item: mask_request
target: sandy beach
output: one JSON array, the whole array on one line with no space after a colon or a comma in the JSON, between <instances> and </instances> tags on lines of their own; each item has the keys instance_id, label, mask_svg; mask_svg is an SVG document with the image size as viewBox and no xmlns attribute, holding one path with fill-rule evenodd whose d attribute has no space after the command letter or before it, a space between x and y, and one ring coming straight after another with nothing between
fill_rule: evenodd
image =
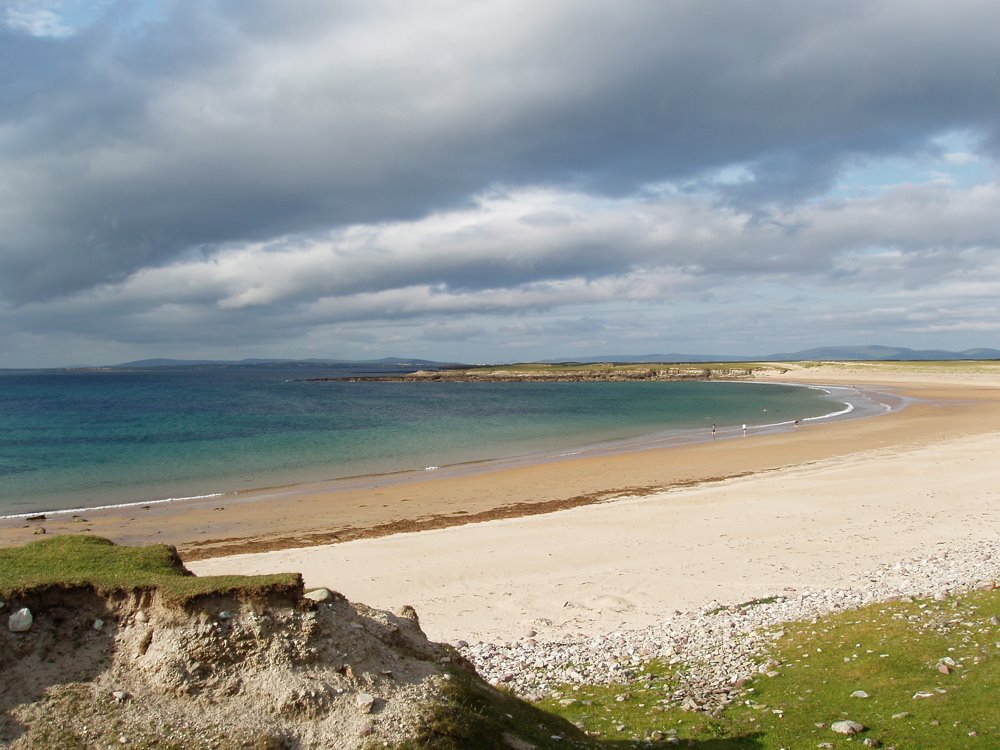
<instances>
[{"instance_id":1,"label":"sandy beach","mask_svg":"<svg viewBox=\"0 0 1000 750\"><path fill-rule=\"evenodd\" d=\"M802 427L792 432L669 449L598 457L386 487L370 493L369 504L411 502L436 509L424 519L485 515L486 521L339 543L218 557L189 562L196 573L301 571L309 586L326 586L378 608L414 605L429 636L443 640L510 640L536 633L539 638L600 633L645 626L669 612L814 588L855 585L862 572L907 557L995 539L1000 526L1000 367L988 362L981 367L956 369L926 365L834 365L793 370L779 375L786 382L877 384L913 400L905 410L879 417ZM318 500L309 493L287 499L290 515ZM564 509L539 515L519 515L530 501ZM282 538L288 518L274 517L274 536ZM321 529L323 517L310 519Z\"/></svg>"},{"instance_id":2,"label":"sandy beach","mask_svg":"<svg viewBox=\"0 0 1000 750\"><path fill-rule=\"evenodd\" d=\"M955 365L910 363L782 365L769 376L776 381L868 387L908 402L906 408L876 417L799 425L798 429L677 446L505 465L278 488L194 501L56 515L40 520L7 519L0 524L0 545L18 544L38 539L37 533L93 533L123 544L167 543L175 546L197 574L300 571L310 587L327 586L368 605L391 609L413 604L429 636L444 640L511 639L536 631L540 638L644 626L672 610L700 607L710 601L735 602L810 587L849 586L864 570L905 557L996 537L1000 526L1000 468L995 461L1000 445L1000 362Z\"/></svg>"}]
</instances>

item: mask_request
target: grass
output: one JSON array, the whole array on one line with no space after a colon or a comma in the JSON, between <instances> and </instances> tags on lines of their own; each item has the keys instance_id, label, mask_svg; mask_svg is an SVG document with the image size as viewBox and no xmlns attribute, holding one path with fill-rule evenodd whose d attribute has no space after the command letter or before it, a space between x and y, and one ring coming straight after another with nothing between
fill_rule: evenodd
<instances>
[{"instance_id":1,"label":"grass","mask_svg":"<svg viewBox=\"0 0 1000 750\"><path fill-rule=\"evenodd\" d=\"M588 737L575 726L563 718L547 712L514 696L490 687L477 676L461 669L455 669L448 673L440 701L411 742L396 746L394 750L510 750L534 748L538 750L566 750L570 748L589 749L592 745Z\"/></svg>"},{"instance_id":2,"label":"grass","mask_svg":"<svg viewBox=\"0 0 1000 750\"><path fill-rule=\"evenodd\" d=\"M202 595L219 594L253 597L270 592L301 592L301 577L297 574L283 574L262 576L229 576L195 577L184 568L174 549L165 545L138 547L117 546L101 537L68 535L43 539L20 547L0 549L0 599L13 600L43 589L91 586L100 593L148 588L160 590L166 601L184 604Z\"/></svg>"},{"instance_id":3,"label":"grass","mask_svg":"<svg viewBox=\"0 0 1000 750\"><path fill-rule=\"evenodd\" d=\"M1000 629L995 624L1000 616L1000 592L976 592L948 601L877 605L808 623L788 624L775 646L774 657L779 663L774 677L758 676L741 699L715 716L684 711L665 704L676 685L675 668L654 661L646 666L643 678L628 686L566 686L559 696L544 700L538 707L574 722L592 734L592 748L667 747L674 735L683 745L740 750L773 750L830 745L835 748L859 747L866 738L884 747L945 750L1000 747ZM868 729L853 740L830 731L830 724L851 718ZM958 664L947 675L937 669L944 657ZM850 697L861 689L869 698Z\"/></svg>"}]
</instances>

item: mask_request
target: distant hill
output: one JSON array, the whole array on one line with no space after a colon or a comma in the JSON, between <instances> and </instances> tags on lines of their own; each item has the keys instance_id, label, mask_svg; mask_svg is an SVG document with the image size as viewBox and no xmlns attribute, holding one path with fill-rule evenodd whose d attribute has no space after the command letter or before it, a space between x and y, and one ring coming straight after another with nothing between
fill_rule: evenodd
<instances>
[{"instance_id":1,"label":"distant hill","mask_svg":"<svg viewBox=\"0 0 1000 750\"><path fill-rule=\"evenodd\" d=\"M538 360L547 364L570 362L584 364L605 362L622 363L642 363L646 362L679 363L765 361L806 361L825 360L844 361L859 360L866 361L993 360L1000 359L1000 349L978 348L955 352L943 350L915 350L904 347L864 346L822 347L799 351L752 356L725 354L642 354L587 356L575 358ZM160 358L139 360L109 366L124 369L141 369L167 367L301 367L425 369L432 370L470 367L467 363L444 362L415 358L388 357L374 360L294 359L190 360Z\"/></svg>"},{"instance_id":2,"label":"distant hill","mask_svg":"<svg viewBox=\"0 0 1000 750\"><path fill-rule=\"evenodd\" d=\"M375 360L355 360L309 359L302 360L288 359L265 359L251 358L239 360L190 360L158 358L139 360L112 365L108 367L126 369L140 369L166 367L234 367L245 366L268 367L294 367L299 366L346 367L353 368L377 366L381 367L418 368L434 369L457 366L461 363L444 363L421 359L410 359L394 357L387 357Z\"/></svg>"},{"instance_id":3,"label":"distant hill","mask_svg":"<svg viewBox=\"0 0 1000 750\"><path fill-rule=\"evenodd\" d=\"M718 354L707 355L699 354L656 354L591 356L561 360L546 360L547 363L567 362L592 363L607 362L626 363L660 362L669 363L767 361L807 361L824 360L847 361L857 360L866 361L886 361L890 360L913 361L946 360L989 360L1000 359L1000 349L978 348L955 352L943 350L913 350L906 347L864 346L822 347L793 352L769 354L754 356Z\"/></svg>"}]
</instances>

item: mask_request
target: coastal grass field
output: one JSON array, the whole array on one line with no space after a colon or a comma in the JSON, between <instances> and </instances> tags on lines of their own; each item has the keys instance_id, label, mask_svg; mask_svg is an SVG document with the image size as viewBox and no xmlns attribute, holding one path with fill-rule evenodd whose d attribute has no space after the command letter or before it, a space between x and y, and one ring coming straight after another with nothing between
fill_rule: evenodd
<instances>
[{"instance_id":1,"label":"coastal grass field","mask_svg":"<svg viewBox=\"0 0 1000 750\"><path fill-rule=\"evenodd\" d=\"M14 548L0 548L0 599L8 601L24 597L39 589L91 586L100 593L136 589L158 589L166 601L180 605L201 595L241 593L248 596L271 590L301 590L301 578L296 574L281 574L254 576L233 575L197 577L186 571L172 547L158 544L141 547L118 546L101 537L77 535L52 537Z\"/></svg>"},{"instance_id":2,"label":"coastal grass field","mask_svg":"<svg viewBox=\"0 0 1000 750\"><path fill-rule=\"evenodd\" d=\"M1000 746L1000 713L996 709L1000 695L1000 591L977 591L943 601L877 604L813 621L785 624L773 650L771 668L748 685L742 697L715 716L663 707L661 701L675 689L678 668L656 663L647 664L643 679L632 685L564 687L564 706L557 697L545 700L540 707L576 723L594 736L594 747L617 747L620 743L639 742L651 747L693 741L696 747L773 750L797 747L853 747L867 740L869 746L907 748L989 748ZM865 730L851 739L831 730L833 723L848 719L864 726Z\"/></svg>"},{"instance_id":3,"label":"coastal grass field","mask_svg":"<svg viewBox=\"0 0 1000 750\"><path fill-rule=\"evenodd\" d=\"M1000 591L977 591L948 599L877 604L805 622L787 623L777 634L767 671L748 683L739 699L715 715L667 707L684 665L646 662L635 681L621 686L567 685L531 708L513 699L490 699L473 684L459 680L452 703L441 707L415 749L508 748L503 739L505 731L530 737L539 750L571 747L592 750L691 747L707 750L777 750L799 748L895 747L899 750L955 750L1000 747L1000 713L996 709L1000 695ZM837 733L830 727L847 719L865 727L854 737Z\"/></svg>"}]
</instances>

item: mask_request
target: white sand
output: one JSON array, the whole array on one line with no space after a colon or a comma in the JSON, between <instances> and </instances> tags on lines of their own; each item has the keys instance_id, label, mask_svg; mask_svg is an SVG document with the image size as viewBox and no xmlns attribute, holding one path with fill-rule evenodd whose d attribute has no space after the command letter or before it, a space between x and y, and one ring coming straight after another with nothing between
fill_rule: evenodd
<instances>
[{"instance_id":1,"label":"white sand","mask_svg":"<svg viewBox=\"0 0 1000 750\"><path fill-rule=\"evenodd\" d=\"M429 637L439 640L508 640L534 630L542 637L568 633L596 634L648 625L667 613L702 606L711 601L737 602L792 590L853 585L863 572L878 565L967 542L997 538L1000 521L1000 425L997 433L954 438L903 449L876 450L714 484L554 513L334 545L211 559L188 564L198 575L301 571L308 587L326 586L372 606L390 609L413 604Z\"/></svg>"}]
</instances>

